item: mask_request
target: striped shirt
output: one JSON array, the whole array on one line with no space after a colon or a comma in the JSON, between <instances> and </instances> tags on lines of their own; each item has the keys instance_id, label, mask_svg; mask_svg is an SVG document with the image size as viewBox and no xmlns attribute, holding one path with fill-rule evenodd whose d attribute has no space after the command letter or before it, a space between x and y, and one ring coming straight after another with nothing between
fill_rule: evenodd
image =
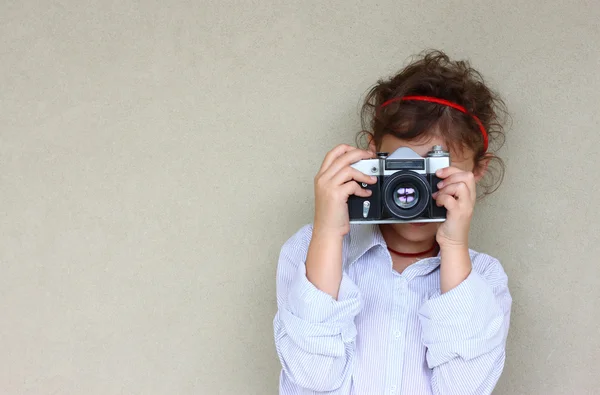
<instances>
[{"instance_id":1,"label":"striped shirt","mask_svg":"<svg viewBox=\"0 0 600 395\"><path fill-rule=\"evenodd\" d=\"M400 274L392 269L392 259L377 225L353 225L343 244L343 273L337 300L316 288L306 277L305 261L313 227L306 225L286 242L281 250L277 272L277 296L278 310L274 320L274 332L276 348L282 367L280 378L280 395L314 394L343 395L398 394L491 394L503 370L512 299L507 286L507 276L496 258L470 250L472 271L464 281L448 292L441 294L439 272L440 256L423 259L409 266Z\"/></svg>"}]
</instances>

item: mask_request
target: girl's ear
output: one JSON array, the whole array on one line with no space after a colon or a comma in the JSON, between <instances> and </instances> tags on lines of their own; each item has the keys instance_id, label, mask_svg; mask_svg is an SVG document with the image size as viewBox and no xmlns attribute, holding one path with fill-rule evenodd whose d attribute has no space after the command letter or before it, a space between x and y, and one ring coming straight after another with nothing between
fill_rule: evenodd
<instances>
[{"instance_id":1,"label":"girl's ear","mask_svg":"<svg viewBox=\"0 0 600 395\"><path fill-rule=\"evenodd\" d=\"M473 172L475 177L475 181L478 182L486 175L491 158L492 160L492 155L486 154L482 160L476 165L474 170Z\"/></svg>"},{"instance_id":2,"label":"girl's ear","mask_svg":"<svg viewBox=\"0 0 600 395\"><path fill-rule=\"evenodd\" d=\"M368 146L368 150L374 153L377 153L377 149L374 141L374 137L371 133L367 133L367 138L369 143Z\"/></svg>"}]
</instances>

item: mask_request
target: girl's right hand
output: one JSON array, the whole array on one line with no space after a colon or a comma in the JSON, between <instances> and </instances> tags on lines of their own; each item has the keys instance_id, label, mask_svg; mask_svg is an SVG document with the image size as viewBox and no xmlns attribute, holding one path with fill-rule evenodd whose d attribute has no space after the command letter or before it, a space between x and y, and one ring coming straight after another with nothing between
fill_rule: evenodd
<instances>
[{"instance_id":1,"label":"girl's right hand","mask_svg":"<svg viewBox=\"0 0 600 395\"><path fill-rule=\"evenodd\" d=\"M371 190L361 188L360 183L375 184L377 177L367 175L349 166L359 160L375 158L375 153L359 149L344 144L336 147L326 155L321 167L315 178L315 213L313 233L343 236L349 232L350 228L347 201L349 196L354 195L362 197L367 197L371 195Z\"/></svg>"}]
</instances>

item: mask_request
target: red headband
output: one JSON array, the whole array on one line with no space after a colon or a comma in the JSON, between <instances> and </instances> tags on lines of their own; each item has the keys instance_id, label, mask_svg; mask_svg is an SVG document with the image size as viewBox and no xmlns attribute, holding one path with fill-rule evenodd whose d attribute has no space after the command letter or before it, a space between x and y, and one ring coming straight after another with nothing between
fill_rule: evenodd
<instances>
[{"instance_id":1,"label":"red headband","mask_svg":"<svg viewBox=\"0 0 600 395\"><path fill-rule=\"evenodd\" d=\"M455 109L472 117L478 125L481 132L483 138L484 152L488 150L488 135L486 130L479 118L465 109L464 107L452 102L446 100L433 97L425 96L405 96L403 97L399 97L393 98L384 102L381 106L382 108L394 102L403 101L423 101L430 102L447 106Z\"/></svg>"}]
</instances>

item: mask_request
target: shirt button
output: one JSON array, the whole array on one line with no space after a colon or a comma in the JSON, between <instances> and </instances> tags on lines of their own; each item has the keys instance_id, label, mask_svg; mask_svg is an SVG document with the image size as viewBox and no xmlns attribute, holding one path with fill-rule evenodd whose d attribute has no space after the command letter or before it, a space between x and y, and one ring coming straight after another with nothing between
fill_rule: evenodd
<instances>
[{"instance_id":1,"label":"shirt button","mask_svg":"<svg viewBox=\"0 0 600 395\"><path fill-rule=\"evenodd\" d=\"M396 389L396 387L397 386L393 385L390 387L390 391L392 394L395 393Z\"/></svg>"},{"instance_id":2,"label":"shirt button","mask_svg":"<svg viewBox=\"0 0 600 395\"><path fill-rule=\"evenodd\" d=\"M402 332L398 330L397 329L394 333L395 338L400 338L402 336Z\"/></svg>"}]
</instances>

